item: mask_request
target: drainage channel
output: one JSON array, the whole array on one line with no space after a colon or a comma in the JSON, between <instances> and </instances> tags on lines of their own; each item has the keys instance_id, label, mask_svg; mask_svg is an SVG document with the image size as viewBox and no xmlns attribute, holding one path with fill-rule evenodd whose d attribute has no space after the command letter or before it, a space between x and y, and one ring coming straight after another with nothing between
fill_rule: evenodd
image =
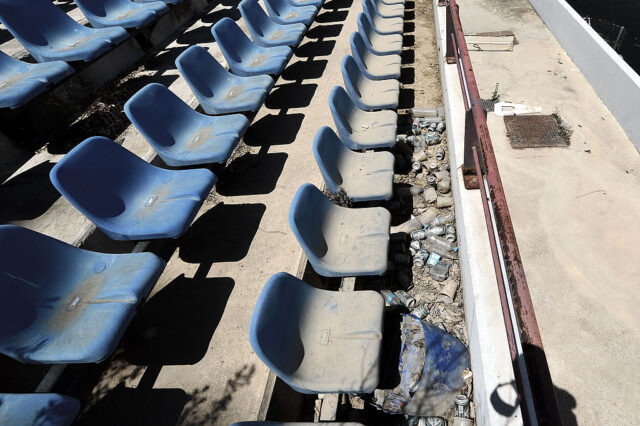
<instances>
[{"instance_id":1,"label":"drainage channel","mask_svg":"<svg viewBox=\"0 0 640 426\"><path fill-rule=\"evenodd\" d=\"M400 313L411 314L451 335L468 347L463 289L456 243L457 238L454 199L452 195L446 124L442 102L437 44L432 2L425 0L406 1L397 143L391 151L395 158L393 199L383 203L350 203L346 197L334 196L325 190L325 194L336 204L353 208L383 206L392 213L390 241L389 270L381 277L327 278L316 273L304 256L301 261L297 276L313 287L332 291L371 290L379 292L386 300L381 362L381 380L377 390L368 395L340 394L304 395L296 392L271 373L272 382L263 402L264 419L273 421L340 422L357 422L367 425L389 424L408 425L473 425L474 412L473 393L473 375L470 369L463 371L464 386L457 398L451 397L443 417L421 417L389 413L389 405L397 379L401 345L400 332ZM460 412L456 412L456 400L470 402Z\"/></svg>"}]
</instances>

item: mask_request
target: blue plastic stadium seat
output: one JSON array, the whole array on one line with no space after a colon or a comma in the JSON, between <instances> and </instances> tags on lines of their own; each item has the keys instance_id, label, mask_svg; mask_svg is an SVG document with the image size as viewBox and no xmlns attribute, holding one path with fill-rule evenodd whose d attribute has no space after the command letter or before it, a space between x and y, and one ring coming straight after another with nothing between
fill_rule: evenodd
<instances>
[{"instance_id":1,"label":"blue plastic stadium seat","mask_svg":"<svg viewBox=\"0 0 640 426\"><path fill-rule=\"evenodd\" d=\"M80 404L77 399L57 394L48 393L32 394L0 394L0 424L4 425L19 426L70 426L80 410Z\"/></svg>"},{"instance_id":2,"label":"blue plastic stadium seat","mask_svg":"<svg viewBox=\"0 0 640 426\"><path fill-rule=\"evenodd\" d=\"M289 274L281 272L271 277L265 285L258 299L252 316L249 333L252 347L256 354L279 378L296 391L309 394L318 393L371 393L379 383L380 355L384 302L379 293L373 291L339 292L317 289Z\"/></svg>"},{"instance_id":3,"label":"blue plastic stadium seat","mask_svg":"<svg viewBox=\"0 0 640 426\"><path fill-rule=\"evenodd\" d=\"M380 55L400 54L402 50L403 42L402 34L393 34L383 35L379 34L374 30L371 22L365 14L361 13L357 17L358 27L358 31L361 35L369 51L375 54Z\"/></svg>"},{"instance_id":4,"label":"blue plastic stadium seat","mask_svg":"<svg viewBox=\"0 0 640 426\"><path fill-rule=\"evenodd\" d=\"M106 137L91 137L74 148L52 168L50 173L51 181L67 200L85 215L108 236L116 240L142 240L160 238L177 238L186 231L217 179L213 173L204 169L182 170L166 170L151 165Z\"/></svg>"},{"instance_id":5,"label":"blue plastic stadium seat","mask_svg":"<svg viewBox=\"0 0 640 426\"><path fill-rule=\"evenodd\" d=\"M77 248L52 238L18 226L4 225L0 227L0 246L4 255L0 259L0 353L25 363L89 363L100 362L112 354L136 311L136 307L148 294L164 268L164 261L150 253L122 254L103 254Z\"/></svg>"},{"instance_id":6,"label":"blue plastic stadium seat","mask_svg":"<svg viewBox=\"0 0 640 426\"><path fill-rule=\"evenodd\" d=\"M80 9L94 28L102 28L116 26L120 26L124 28L140 28L154 21L161 15L165 13L169 10L167 6L164 2L159 1L143 3L138 3L128 0L74 0Z\"/></svg>"},{"instance_id":7,"label":"blue plastic stadium seat","mask_svg":"<svg viewBox=\"0 0 640 426\"><path fill-rule=\"evenodd\" d=\"M329 104L332 115L341 140L349 149L360 150L393 147L396 142L397 122L398 118L396 112L390 110L378 111L364 111L358 108L341 86L335 86L329 96Z\"/></svg>"},{"instance_id":8,"label":"blue plastic stadium seat","mask_svg":"<svg viewBox=\"0 0 640 426\"><path fill-rule=\"evenodd\" d=\"M265 12L259 4L257 0L243 0L238 7L245 21L254 43L264 47L283 46L297 46L306 31L306 27L303 23L291 24L279 24L273 21Z\"/></svg>"},{"instance_id":9,"label":"blue plastic stadium seat","mask_svg":"<svg viewBox=\"0 0 640 426\"><path fill-rule=\"evenodd\" d=\"M304 184L298 190L292 202L289 213L289 224L315 271L321 275L329 277L342 277L372 275L382 275L387 269L390 223L391 215L386 209L378 207L353 209L338 206L332 203L318 188L311 184Z\"/></svg>"},{"instance_id":10,"label":"blue plastic stadium seat","mask_svg":"<svg viewBox=\"0 0 640 426\"><path fill-rule=\"evenodd\" d=\"M399 81L395 79L377 80L372 80L363 75L353 57L347 54L344 58L341 64L341 68L346 91L351 99L361 110L368 110L394 109L398 107L399 94Z\"/></svg>"},{"instance_id":11,"label":"blue plastic stadium seat","mask_svg":"<svg viewBox=\"0 0 640 426\"><path fill-rule=\"evenodd\" d=\"M325 0L287 0L287 2L294 6L313 6L319 9L322 5L324 1Z\"/></svg>"},{"instance_id":12,"label":"blue plastic stadium seat","mask_svg":"<svg viewBox=\"0 0 640 426\"><path fill-rule=\"evenodd\" d=\"M397 17L402 18L404 17L404 3L391 4L387 4L379 0L371 0L371 2L374 7L374 9L378 15L384 18L393 18Z\"/></svg>"},{"instance_id":13,"label":"blue plastic stadium seat","mask_svg":"<svg viewBox=\"0 0 640 426\"><path fill-rule=\"evenodd\" d=\"M390 18L385 18L379 15L376 10L372 0L362 0L363 12L369 19L372 24L374 31L381 35L394 34L402 34L404 26L403 18L398 17Z\"/></svg>"},{"instance_id":14,"label":"blue plastic stadium seat","mask_svg":"<svg viewBox=\"0 0 640 426\"><path fill-rule=\"evenodd\" d=\"M357 153L348 149L331 128L324 126L318 132L314 140L313 147L314 156L322 174L327 188L330 192L336 195L342 190L351 201L357 202L364 201L387 200L391 198L393 193L394 157L390 152L377 152Z\"/></svg>"},{"instance_id":15,"label":"blue plastic stadium seat","mask_svg":"<svg viewBox=\"0 0 640 426\"><path fill-rule=\"evenodd\" d=\"M405 0L378 0L379 3L382 3L388 5L395 5L400 4L404 5L405 4Z\"/></svg>"},{"instance_id":16,"label":"blue plastic stadium seat","mask_svg":"<svg viewBox=\"0 0 640 426\"><path fill-rule=\"evenodd\" d=\"M355 32L351 34L350 42L352 55L361 71L366 77L373 80L396 79L400 79L401 59L400 55L377 55L369 51L360 33Z\"/></svg>"},{"instance_id":17,"label":"blue plastic stadium seat","mask_svg":"<svg viewBox=\"0 0 640 426\"><path fill-rule=\"evenodd\" d=\"M128 33L124 28L116 27L98 29L88 28L77 23L49 0L32 0L28 2L12 0L0 0L0 21L29 52L39 62L44 62L60 60L66 61L89 60L94 59L129 37Z\"/></svg>"},{"instance_id":18,"label":"blue plastic stadium seat","mask_svg":"<svg viewBox=\"0 0 640 426\"><path fill-rule=\"evenodd\" d=\"M245 76L237 76L228 72L220 63L203 48L196 45L185 50L176 60L176 66L198 100L205 112L209 114L225 114L246 111L256 111L261 107L269 91L274 84L274 80L269 75Z\"/></svg>"},{"instance_id":19,"label":"blue plastic stadium seat","mask_svg":"<svg viewBox=\"0 0 640 426\"><path fill-rule=\"evenodd\" d=\"M232 72L237 75L244 76L253 76L263 74L279 74L284 68L287 62L292 54L292 50L286 46L264 47L258 45L252 42L232 19L225 17L216 23L211 30Z\"/></svg>"},{"instance_id":20,"label":"blue plastic stadium seat","mask_svg":"<svg viewBox=\"0 0 640 426\"><path fill-rule=\"evenodd\" d=\"M39 64L40 63L33 64L20 61L0 52L0 108L16 108L23 105L55 84L74 72L70 66L62 61L58 61Z\"/></svg>"},{"instance_id":21,"label":"blue plastic stadium seat","mask_svg":"<svg viewBox=\"0 0 640 426\"><path fill-rule=\"evenodd\" d=\"M314 18L318 10L315 6L299 6L293 5L285 0L264 0L265 6L271 18L278 23L283 24L301 23L306 25L310 25Z\"/></svg>"},{"instance_id":22,"label":"blue plastic stadium seat","mask_svg":"<svg viewBox=\"0 0 640 426\"><path fill-rule=\"evenodd\" d=\"M204 115L195 111L163 85L153 83L144 87L127 101L124 108L126 115L152 146L167 165L174 166L183 166L212 163L225 163L231 155L250 123L244 115L237 114L213 117Z\"/></svg>"}]
</instances>

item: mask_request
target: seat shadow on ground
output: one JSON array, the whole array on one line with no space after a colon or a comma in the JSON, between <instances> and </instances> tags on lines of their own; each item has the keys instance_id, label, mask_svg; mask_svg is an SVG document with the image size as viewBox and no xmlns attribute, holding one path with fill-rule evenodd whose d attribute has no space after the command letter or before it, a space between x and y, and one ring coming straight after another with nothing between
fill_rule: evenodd
<instances>
[{"instance_id":1,"label":"seat shadow on ground","mask_svg":"<svg viewBox=\"0 0 640 426\"><path fill-rule=\"evenodd\" d=\"M316 57L329 56L332 52L336 44L336 40L322 40L318 41L309 41L301 45L297 48L295 52L295 56L300 57Z\"/></svg>"},{"instance_id":2,"label":"seat shadow on ground","mask_svg":"<svg viewBox=\"0 0 640 426\"><path fill-rule=\"evenodd\" d=\"M227 204L220 202L197 219L191 226L185 235L178 240L179 256L183 261L188 263L209 265L215 262L236 262L241 260L246 256L257 231L266 208L265 204Z\"/></svg>"},{"instance_id":3,"label":"seat shadow on ground","mask_svg":"<svg viewBox=\"0 0 640 426\"><path fill-rule=\"evenodd\" d=\"M77 420L74 424L81 425L140 425L171 426L178 424L182 411L189 398L186 392L181 389L139 389L126 387L124 383L120 383L117 387L111 390Z\"/></svg>"},{"instance_id":4,"label":"seat shadow on ground","mask_svg":"<svg viewBox=\"0 0 640 426\"><path fill-rule=\"evenodd\" d=\"M318 79L322 77L328 63L328 60L313 60L309 59L309 60L295 62L286 68L283 72L281 76L283 80L291 81L295 81L307 79Z\"/></svg>"},{"instance_id":5,"label":"seat shadow on ground","mask_svg":"<svg viewBox=\"0 0 640 426\"><path fill-rule=\"evenodd\" d=\"M309 106L318 86L317 84L301 84L297 82L295 83L287 83L276 86L267 97L265 101L265 106L270 109L278 109L301 108Z\"/></svg>"},{"instance_id":6,"label":"seat shadow on ground","mask_svg":"<svg viewBox=\"0 0 640 426\"><path fill-rule=\"evenodd\" d=\"M353 3L353 0L330 0L325 3L323 7L324 9L335 10L342 9L346 9L350 8Z\"/></svg>"},{"instance_id":7,"label":"seat shadow on ground","mask_svg":"<svg viewBox=\"0 0 640 426\"><path fill-rule=\"evenodd\" d=\"M177 37L176 43L180 45L186 45L187 48L193 45L212 42L214 38L211 31L212 25L204 25L186 32Z\"/></svg>"},{"instance_id":8,"label":"seat shadow on ground","mask_svg":"<svg viewBox=\"0 0 640 426\"><path fill-rule=\"evenodd\" d=\"M61 195L52 184L49 178L49 173L55 164L48 161L45 161L19 174L8 180L0 186L0 223L7 223L17 221L34 219L45 213L55 202Z\"/></svg>"},{"instance_id":9,"label":"seat shadow on ground","mask_svg":"<svg viewBox=\"0 0 640 426\"><path fill-rule=\"evenodd\" d=\"M317 39L337 37L340 35L343 25L341 24L328 24L326 25L320 25L313 27L309 29L305 36L309 39Z\"/></svg>"},{"instance_id":10,"label":"seat shadow on ground","mask_svg":"<svg viewBox=\"0 0 640 426\"><path fill-rule=\"evenodd\" d=\"M242 156L235 159L225 168L224 173L220 175L216 187L217 192L221 195L226 196L233 196L266 194L270 193L275 189L278 179L281 174L288 156L286 153L253 154L247 153Z\"/></svg>"},{"instance_id":11,"label":"seat shadow on ground","mask_svg":"<svg viewBox=\"0 0 640 426\"><path fill-rule=\"evenodd\" d=\"M200 361L206 354L213 334L218 325L226 306L229 297L234 287L234 280L227 277L205 278L187 278L182 274L164 287L143 304L122 340L123 356L127 362L134 365L192 365Z\"/></svg>"},{"instance_id":12,"label":"seat shadow on ground","mask_svg":"<svg viewBox=\"0 0 640 426\"><path fill-rule=\"evenodd\" d=\"M243 138L246 145L253 146L260 146L283 145L289 144L295 141L298 132L305 117L303 113L297 113L291 114L269 114L261 118L252 124L246 132Z\"/></svg>"},{"instance_id":13,"label":"seat shadow on ground","mask_svg":"<svg viewBox=\"0 0 640 426\"><path fill-rule=\"evenodd\" d=\"M315 22L320 23L330 23L341 22L345 20L348 14L348 11L337 10L325 11L316 16Z\"/></svg>"},{"instance_id":14,"label":"seat shadow on ground","mask_svg":"<svg viewBox=\"0 0 640 426\"><path fill-rule=\"evenodd\" d=\"M400 82L403 84L413 84L415 81L415 70L411 67L403 67L401 69Z\"/></svg>"}]
</instances>

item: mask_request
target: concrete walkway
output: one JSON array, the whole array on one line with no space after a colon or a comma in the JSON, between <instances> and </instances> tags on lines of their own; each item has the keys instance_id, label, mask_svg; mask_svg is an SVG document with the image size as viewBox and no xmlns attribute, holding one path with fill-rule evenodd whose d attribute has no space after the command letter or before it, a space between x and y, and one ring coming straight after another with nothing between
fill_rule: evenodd
<instances>
[{"instance_id":1,"label":"concrete walkway","mask_svg":"<svg viewBox=\"0 0 640 426\"><path fill-rule=\"evenodd\" d=\"M518 41L513 52L470 52L482 98L490 98L497 84L501 100L542 106L545 113L557 112L574 130L569 148L511 149L502 118L490 113L488 123L540 328L565 425L609 423L619 425L636 425L640 423L640 403L636 388L640 379L637 358L640 348L640 298L636 289L640 270L637 245L640 235L637 221L640 216L640 155L586 80L526 0L466 0L460 3L460 14L465 33L512 30Z\"/></svg>"}]
</instances>

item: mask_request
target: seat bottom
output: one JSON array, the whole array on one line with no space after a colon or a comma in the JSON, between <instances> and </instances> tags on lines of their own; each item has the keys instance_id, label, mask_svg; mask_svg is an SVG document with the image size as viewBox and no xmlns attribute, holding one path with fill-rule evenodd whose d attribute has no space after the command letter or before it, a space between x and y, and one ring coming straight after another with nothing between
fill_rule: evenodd
<instances>
[{"instance_id":1,"label":"seat bottom","mask_svg":"<svg viewBox=\"0 0 640 426\"><path fill-rule=\"evenodd\" d=\"M394 155L388 152L370 152L347 157L341 165L341 173L343 181L341 186L346 193L349 199L356 202L363 201L386 200L390 199L393 193Z\"/></svg>"}]
</instances>

